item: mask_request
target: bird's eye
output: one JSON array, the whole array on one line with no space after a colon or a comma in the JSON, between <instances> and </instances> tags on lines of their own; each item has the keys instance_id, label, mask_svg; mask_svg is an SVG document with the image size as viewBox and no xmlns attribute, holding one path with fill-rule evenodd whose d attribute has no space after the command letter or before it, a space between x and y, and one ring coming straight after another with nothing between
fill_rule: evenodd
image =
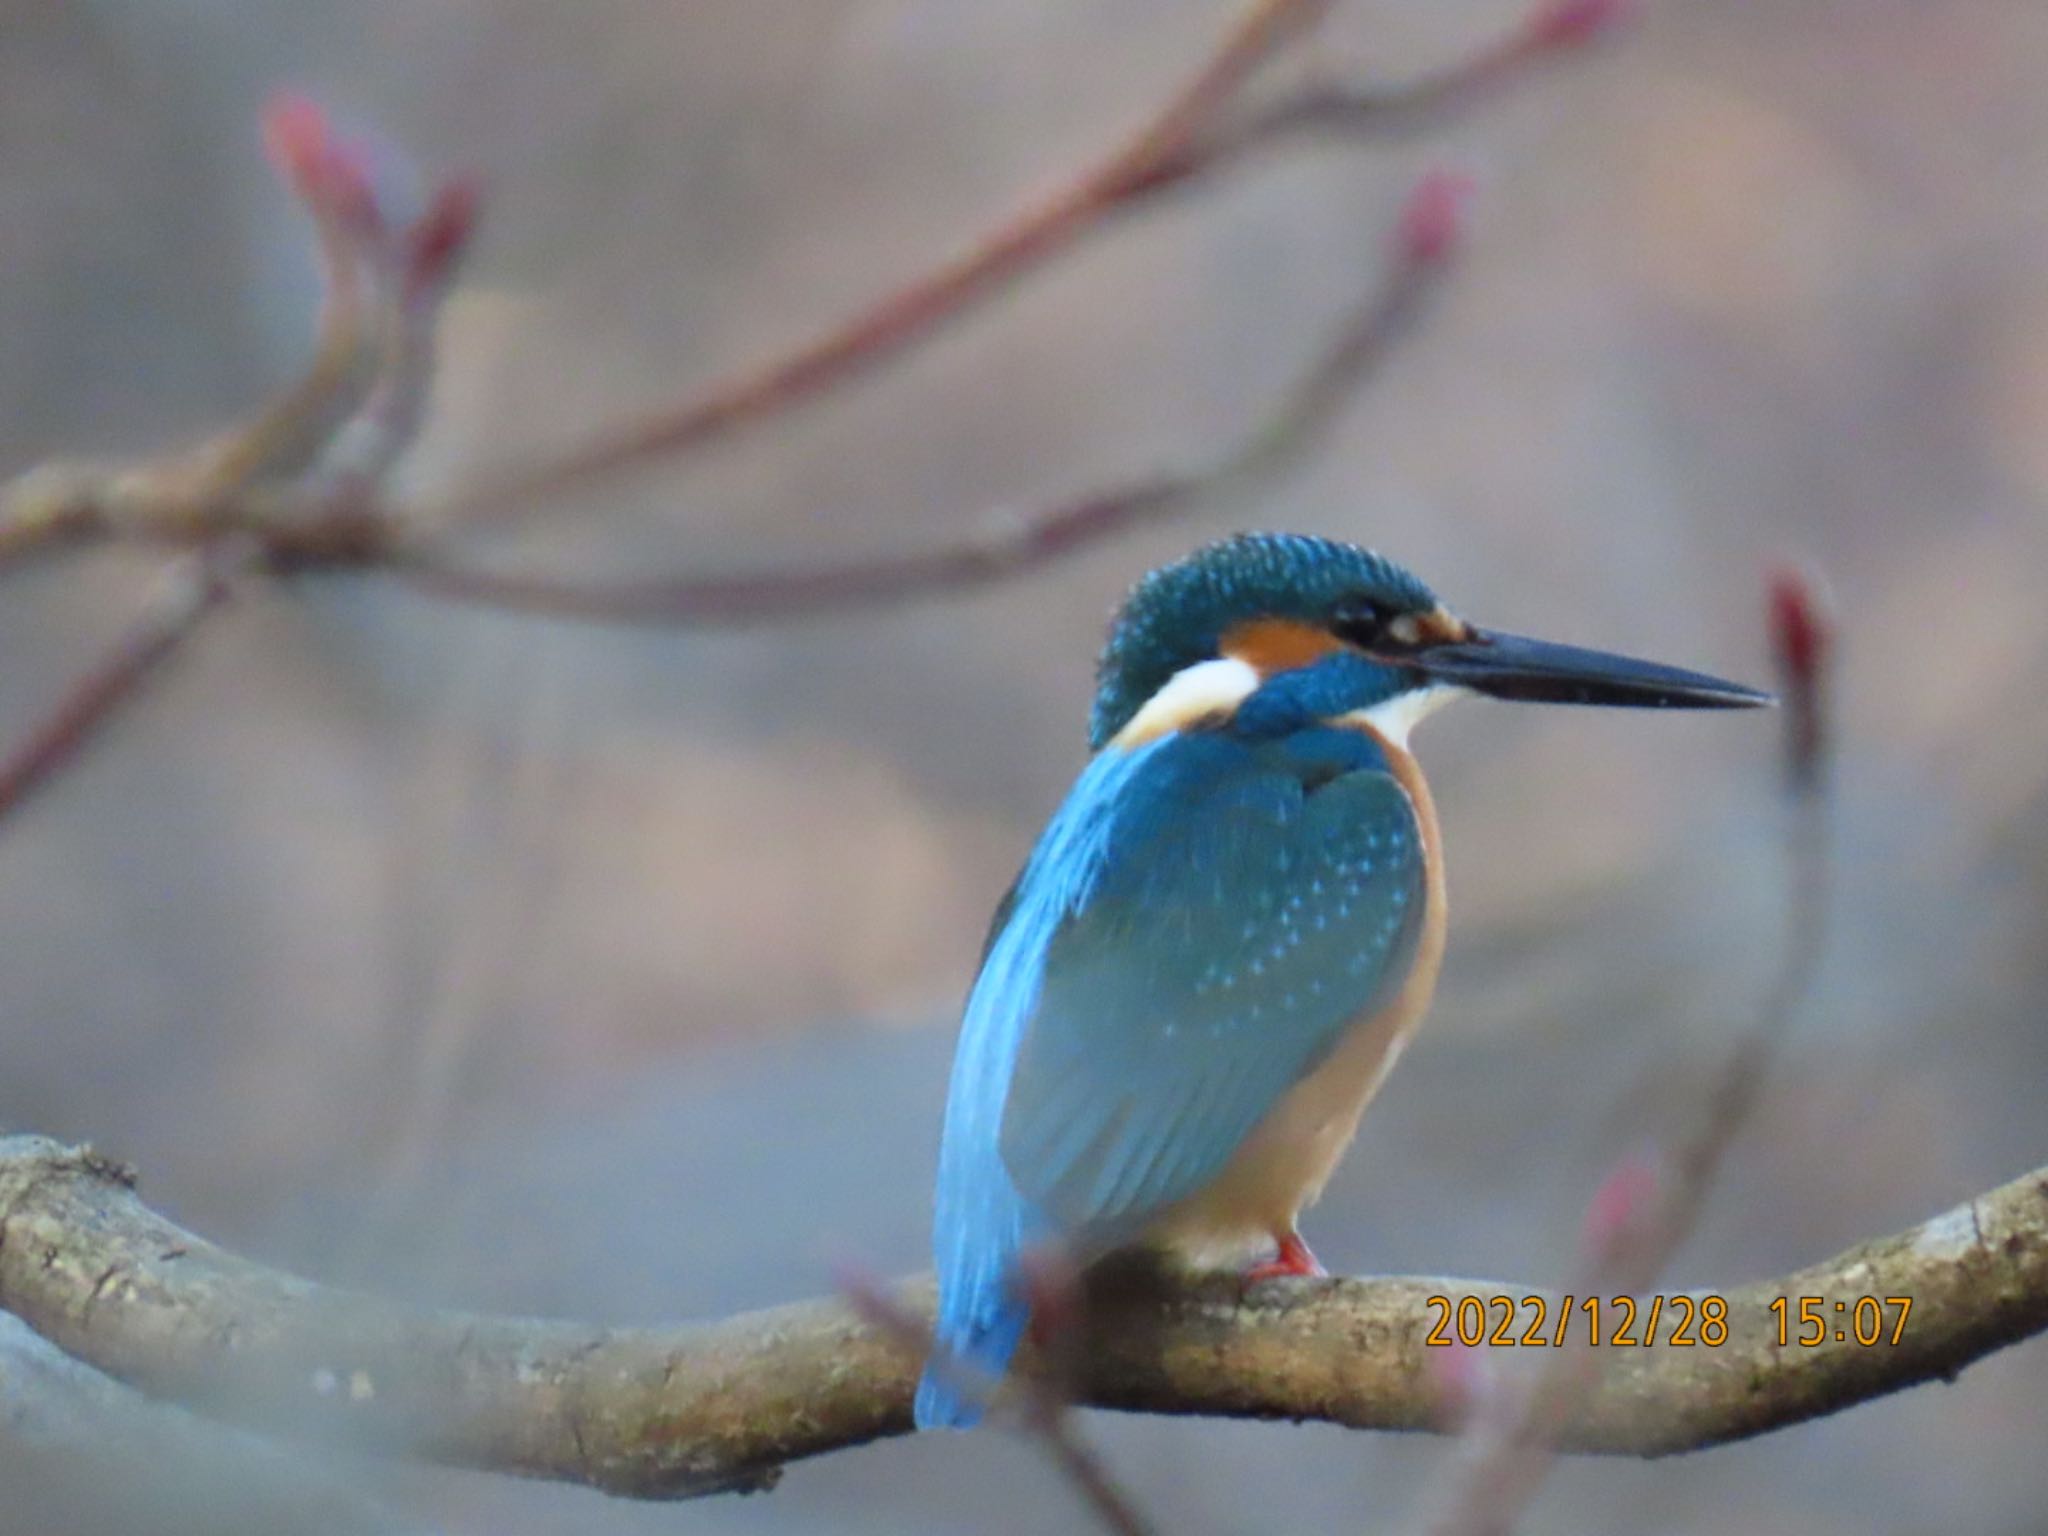
<instances>
[{"instance_id":1,"label":"bird's eye","mask_svg":"<svg viewBox=\"0 0 2048 1536\"><path fill-rule=\"evenodd\" d=\"M1355 599L1341 606L1333 617L1332 630L1337 636L1348 643L1362 647L1368 647L1380 641L1385 633L1386 616L1376 604L1364 599Z\"/></svg>"}]
</instances>

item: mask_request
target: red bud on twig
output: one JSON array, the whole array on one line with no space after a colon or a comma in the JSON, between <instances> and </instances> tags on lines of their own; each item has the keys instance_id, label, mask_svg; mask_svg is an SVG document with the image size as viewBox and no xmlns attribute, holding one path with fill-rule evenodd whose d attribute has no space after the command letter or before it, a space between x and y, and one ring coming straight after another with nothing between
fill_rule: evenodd
<instances>
[{"instance_id":1,"label":"red bud on twig","mask_svg":"<svg viewBox=\"0 0 2048 1536\"><path fill-rule=\"evenodd\" d=\"M306 96L291 92L279 92L267 103L262 117L266 152L289 187L324 222L333 222L360 234L379 230L381 220L365 151L338 138L326 111Z\"/></svg>"},{"instance_id":2,"label":"red bud on twig","mask_svg":"<svg viewBox=\"0 0 2048 1536\"><path fill-rule=\"evenodd\" d=\"M1665 1182L1655 1161L1639 1156L1622 1161L1608 1173L1590 1201L1581 1228L1581 1248L1592 1266L1607 1267L1657 1220Z\"/></svg>"},{"instance_id":3,"label":"red bud on twig","mask_svg":"<svg viewBox=\"0 0 2048 1536\"><path fill-rule=\"evenodd\" d=\"M1401 213L1395 247L1404 265L1433 266L1448 260L1463 243L1469 224L1469 206L1477 190L1475 179L1461 172L1439 168L1426 174L1411 191Z\"/></svg>"},{"instance_id":4,"label":"red bud on twig","mask_svg":"<svg viewBox=\"0 0 2048 1536\"><path fill-rule=\"evenodd\" d=\"M427 209L404 234L404 269L407 294L414 298L436 292L447 282L474 233L481 197L474 178L456 177L443 182L436 190Z\"/></svg>"},{"instance_id":5,"label":"red bud on twig","mask_svg":"<svg viewBox=\"0 0 2048 1536\"><path fill-rule=\"evenodd\" d=\"M1527 34L1528 46L1535 48L1558 48L1584 45L1595 40L1632 20L1635 7L1630 0L1554 0L1541 8L1531 20Z\"/></svg>"},{"instance_id":6,"label":"red bud on twig","mask_svg":"<svg viewBox=\"0 0 2048 1536\"><path fill-rule=\"evenodd\" d=\"M1786 774L1793 791L1806 792L1818 782L1826 754L1826 683L1834 630L1830 609L1819 581L1806 570L1784 565L1771 573L1768 583L1769 628L1773 655L1781 677L1786 715Z\"/></svg>"}]
</instances>

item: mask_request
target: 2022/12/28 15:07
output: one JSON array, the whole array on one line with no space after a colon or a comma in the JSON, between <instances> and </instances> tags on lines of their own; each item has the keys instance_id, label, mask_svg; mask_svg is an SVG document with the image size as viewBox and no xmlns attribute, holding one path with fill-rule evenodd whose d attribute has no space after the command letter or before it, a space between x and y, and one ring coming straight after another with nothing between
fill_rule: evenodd
<instances>
[{"instance_id":1,"label":"2022/12/28 15:07","mask_svg":"<svg viewBox=\"0 0 2048 1536\"><path fill-rule=\"evenodd\" d=\"M1626 1295L1552 1298L1545 1296L1432 1296L1425 1300L1436 1319L1423 1341L1426 1346L1561 1347L1577 1337L1594 1346L1645 1347L1660 1343L1668 1347L1719 1347L1729 1341L1728 1306L1721 1295L1659 1295L1640 1300ZM1778 1347L1816 1347L1829 1341L1866 1347L1901 1343L1913 1298L1864 1296L1834 1301L1818 1296L1780 1297L1769 1302Z\"/></svg>"}]
</instances>

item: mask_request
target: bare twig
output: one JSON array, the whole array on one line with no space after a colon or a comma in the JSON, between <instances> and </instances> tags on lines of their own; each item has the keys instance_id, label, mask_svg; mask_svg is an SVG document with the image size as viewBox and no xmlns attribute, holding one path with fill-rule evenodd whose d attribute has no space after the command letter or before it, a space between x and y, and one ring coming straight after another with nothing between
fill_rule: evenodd
<instances>
[{"instance_id":1,"label":"bare twig","mask_svg":"<svg viewBox=\"0 0 2048 1536\"><path fill-rule=\"evenodd\" d=\"M1630 1295L1647 1289L1694 1228L1729 1150L1754 1111L1780 1042L1809 995L1824 949L1827 901L1825 723L1831 630L1810 579L1782 571L1769 583L1769 618L1785 708L1784 782L1792 816L1785 843L1788 916L1780 961L1756 1021L1737 1043L1712 1086L1695 1132L1670 1152L1663 1167L1625 1163L1602 1185L1587 1214L1581 1274L1573 1295ZM1509 1403L1481 1404L1423 1527L1432 1536L1498 1536L1510 1530L1542 1482L1556 1453L1557 1439L1608 1362L1598 1345L1582 1340L1552 1356L1532 1378L1494 1391L1514 1394Z\"/></svg>"},{"instance_id":2,"label":"bare twig","mask_svg":"<svg viewBox=\"0 0 2048 1536\"><path fill-rule=\"evenodd\" d=\"M475 222L475 193L465 181L445 182L408 226L380 202L368 145L342 136L311 101L282 94L265 110L265 138L273 161L314 225L325 288L315 357L304 376L241 424L196 450L137 464L46 464L0 489L0 566L85 538L126 539L205 552L232 541L253 570L273 575L386 569L451 598L602 620L678 624L734 623L820 612L993 582L1023 573L1145 518L1163 516L1266 473L1309 442L1398 334L1457 231L1451 181L1427 183L1403 221L1404 242L1392 274L1278 408L1223 460L1003 518L983 532L931 550L765 573L608 586L474 569L439 543L445 519L380 499L390 471L416 434L433 369L433 318ZM959 258L917 278L845 326L688 404L619 430L564 461L458 499L458 508L494 510L650 453L694 443L844 381L911 345L1010 277L1055 254L1107 213L1330 116L1321 106L1291 117L1281 104L1232 122L1224 112L1278 47L1319 21L1333 0L1253 0L1204 63L1142 129L1088 173L997 227ZM222 593L209 583L189 620L152 617L104 670L85 680L0 779L0 817L70 754L71 747L122 701ZM1510 77L1518 64L1601 30L1620 0L1559 0L1502 43L1411 89L1352 99L1353 118L1417 119Z\"/></svg>"},{"instance_id":3,"label":"bare twig","mask_svg":"<svg viewBox=\"0 0 2048 1536\"><path fill-rule=\"evenodd\" d=\"M140 1203L122 1169L37 1137L0 1138L0 1304L67 1352L151 1393L266 1432L342 1441L435 1462L583 1483L627 1496L673 1498L770 1484L781 1464L908 1430L917 1365L897 1340L864 1323L841 1301L815 1302L661 1332L431 1311L320 1286L237 1257L175 1227ZM1719 1348L1621 1350L1560 1429L1565 1450L1655 1456L1753 1436L1932 1379L1950 1379L1975 1359L2048 1327L2048 1169L2040 1169L1901 1234L1872 1241L1806 1270L1725 1291L1728 1337ZM1441 1397L1431 1372L1432 1297L1523 1300L1542 1293L1519 1287L1437 1279L1330 1280L1244 1296L1234 1274L1091 1296L1081 1402L1146 1411L1321 1420L1358 1428L1440 1430ZM1912 1296L1910 1319L1895 1343L1778 1348L1770 1300L1798 1294ZM902 1293L920 1321L930 1315L928 1280Z\"/></svg>"},{"instance_id":4,"label":"bare twig","mask_svg":"<svg viewBox=\"0 0 2048 1536\"><path fill-rule=\"evenodd\" d=\"M72 685L54 711L0 767L0 819L17 807L149 680L202 620L229 595L231 577L248 572L358 566L374 559L389 542L391 525L370 497L416 433L431 369L433 318L474 224L475 198L467 183L450 181L436 190L425 214L408 225L395 224L376 201L363 147L342 140L312 103L287 95L270 104L264 129L273 160L313 221L321 253L324 295L317 353L306 374L243 424L196 450L132 465L58 464L35 469L0 491L0 565L92 533L184 548L149 607L98 666Z\"/></svg>"},{"instance_id":5,"label":"bare twig","mask_svg":"<svg viewBox=\"0 0 2048 1536\"><path fill-rule=\"evenodd\" d=\"M412 228L379 243L375 255L379 280L378 361L374 380L354 411L328 435L308 477L324 502L344 508L366 504L419 433L434 371L435 323L444 297L477 222L478 191L468 179L444 181Z\"/></svg>"},{"instance_id":6,"label":"bare twig","mask_svg":"<svg viewBox=\"0 0 2048 1536\"><path fill-rule=\"evenodd\" d=\"M101 528L98 505L104 474L93 467L65 462L52 462L35 467L0 488L0 570L82 540Z\"/></svg>"},{"instance_id":7,"label":"bare twig","mask_svg":"<svg viewBox=\"0 0 2048 1536\"><path fill-rule=\"evenodd\" d=\"M450 552L415 547L392 555L391 570L439 595L497 607L610 623L719 626L831 615L838 611L969 589L1012 578L1145 522L1190 511L1194 505L1239 497L1256 481L1305 456L1350 396L1382 365L1413 321L1461 239L1469 184L1460 176L1438 171L1419 182L1401 215L1386 274L1266 417L1223 457L1196 469L1099 491L994 522L978 534L905 553L722 576L689 576L609 583L479 569Z\"/></svg>"},{"instance_id":8,"label":"bare twig","mask_svg":"<svg viewBox=\"0 0 2048 1536\"><path fill-rule=\"evenodd\" d=\"M1409 82L1365 87L1337 79L1318 80L1218 119L1192 140L1179 158L1162 164L1142 192L1162 191L1231 167L1257 153L1305 140L1367 138L1381 144L1436 132L1526 76L1545 59L1580 47L1618 27L1629 16L1628 0L1563 0L1538 10L1522 25L1469 55Z\"/></svg>"},{"instance_id":9,"label":"bare twig","mask_svg":"<svg viewBox=\"0 0 2048 1536\"><path fill-rule=\"evenodd\" d=\"M277 567L373 566L407 542L436 543L464 516L507 517L549 494L649 455L690 447L827 390L906 350L1022 272L1055 257L1106 216L1267 146L1314 134L1411 133L1487 95L1537 61L1607 31L1627 0L1554 0L1501 40L1412 85L1378 90L1325 83L1229 114L1255 73L1285 42L1316 24L1333 0L1253 0L1199 69L1138 133L1086 174L1035 201L944 262L833 330L760 367L714 384L694 399L605 432L561 459L484 482L438 506L380 506L373 494L415 432L431 366L431 316L474 223L474 193L465 181L443 184L418 222L401 228L378 200L368 145L339 135L316 104L284 93L265 110L265 135L272 159L313 222L325 281L319 342L307 373L243 423L196 450L142 465L46 465L0 490L0 566L79 534L192 544L229 532L257 532Z\"/></svg>"},{"instance_id":10,"label":"bare twig","mask_svg":"<svg viewBox=\"0 0 2048 1536\"><path fill-rule=\"evenodd\" d=\"M435 188L421 217L401 223L376 198L367 147L339 136L317 105L283 94L266 109L263 130L274 164L309 216L320 252L323 294L316 354L305 375L232 428L197 448L134 464L91 463L44 465L0 489L0 566L75 535L199 546L227 537L254 539L266 563L277 568L364 564L391 541L401 514L375 506L372 498L391 466L415 438L431 372L433 322L475 223L475 190L456 179Z\"/></svg>"},{"instance_id":11,"label":"bare twig","mask_svg":"<svg viewBox=\"0 0 2048 1536\"><path fill-rule=\"evenodd\" d=\"M1153 1525L1112 1475L1100 1455L1073 1424L1063 1386L1054 1376L1021 1378L1016 1422L1043 1450L1068 1483L1112 1536L1152 1536ZM908 1360L958 1375L966 1390L993 1397L999 1383L937 1348L928 1322L872 1280L859 1275L841 1275L841 1290L855 1314L899 1348ZM1011 1407L1010 1400L995 1398L997 1407Z\"/></svg>"},{"instance_id":12,"label":"bare twig","mask_svg":"<svg viewBox=\"0 0 2048 1536\"><path fill-rule=\"evenodd\" d=\"M144 610L95 667L74 682L57 705L0 764L0 817L5 817L73 759L123 703L140 690L214 609L231 594L234 561L222 551L183 555L165 569Z\"/></svg>"},{"instance_id":13,"label":"bare twig","mask_svg":"<svg viewBox=\"0 0 2048 1536\"><path fill-rule=\"evenodd\" d=\"M1254 0L1203 63L1134 136L1095 167L1001 222L954 257L912 279L844 324L764 365L713 385L681 406L667 407L601 435L553 462L481 484L438 509L433 521L486 516L502 520L517 506L544 499L651 455L676 452L817 393L903 350L1024 270L1053 254L1147 180L1159 165L1181 153L1193 133L1279 45L1320 19L1333 0Z\"/></svg>"},{"instance_id":14,"label":"bare twig","mask_svg":"<svg viewBox=\"0 0 2048 1536\"><path fill-rule=\"evenodd\" d=\"M280 93L265 107L264 141L274 167L306 211L316 234L323 287L320 327L314 358L302 378L265 405L249 420L203 448L177 469L166 465L158 478L178 481L177 491L191 499L220 499L254 483L292 478L309 466L332 434L372 388L379 369L379 338L373 312L382 224L363 151L338 139L321 108L304 97Z\"/></svg>"},{"instance_id":15,"label":"bare twig","mask_svg":"<svg viewBox=\"0 0 2048 1536\"><path fill-rule=\"evenodd\" d=\"M657 456L680 453L795 405L911 349L1120 212L1238 161L1259 148L1310 135L1413 132L1490 93L1548 54L1577 46L1606 30L1624 10L1623 0L1563 0L1543 6L1529 22L1457 64L1404 88L1373 90L1329 85L1292 95L1231 120L1224 115L1258 70L1282 45L1320 22L1333 0L1253 0L1198 69L1132 138L1092 168L1020 208L952 257L919 274L843 323L767 362L714 382L691 398L605 431L558 458L487 479L422 512L415 526L430 531L469 521L508 522L536 503Z\"/></svg>"}]
</instances>

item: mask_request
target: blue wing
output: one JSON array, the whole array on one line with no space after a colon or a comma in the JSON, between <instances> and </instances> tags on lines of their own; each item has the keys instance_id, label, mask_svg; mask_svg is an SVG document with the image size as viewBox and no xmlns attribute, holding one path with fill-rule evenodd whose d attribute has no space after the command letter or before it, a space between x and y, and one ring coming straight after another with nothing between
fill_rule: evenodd
<instances>
[{"instance_id":1,"label":"blue wing","mask_svg":"<svg viewBox=\"0 0 2048 1536\"><path fill-rule=\"evenodd\" d=\"M1369 737L1345 731L1317 731L1252 746L1218 736L1189 738L1170 767L1175 779L1139 823L1124 828L1085 903L1051 938L1038 1000L1009 1084L1000 1136L1001 1157L1021 1195L1065 1233L1092 1245L1116 1241L1214 1178L1267 1111L1336 1044L1350 1022L1403 979L1422 904L1423 859L1413 809Z\"/></svg>"},{"instance_id":2,"label":"blue wing","mask_svg":"<svg viewBox=\"0 0 2048 1536\"><path fill-rule=\"evenodd\" d=\"M1090 1248L1112 1243L1214 1176L1267 1110L1335 1044L1349 1020L1400 979L1422 901L1422 857L1413 810L1369 736L1319 727L1274 740L1244 740L1226 731L1178 733L1129 753L1108 749L1089 766L1021 874L966 1009L942 1142L935 1248L940 1280L939 1341L949 1352L999 1372L1020 1339L1025 1313L1009 1286L1016 1254L1054 1233ZM929 1371L917 1399L919 1425L972 1422L974 1411Z\"/></svg>"}]
</instances>

